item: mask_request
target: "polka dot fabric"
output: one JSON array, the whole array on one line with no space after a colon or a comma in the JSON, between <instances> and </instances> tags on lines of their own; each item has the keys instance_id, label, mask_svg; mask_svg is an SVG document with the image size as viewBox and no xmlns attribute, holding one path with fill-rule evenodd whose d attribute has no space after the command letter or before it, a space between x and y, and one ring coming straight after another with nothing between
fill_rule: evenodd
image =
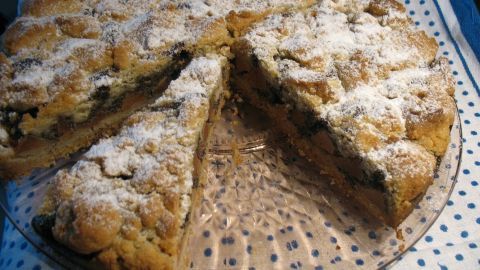
<instances>
[{"instance_id":1,"label":"polka dot fabric","mask_svg":"<svg viewBox=\"0 0 480 270\"><path fill-rule=\"evenodd\" d=\"M383 228L371 230L370 219L357 220L355 216L356 209L341 208L342 201L333 210L320 201L311 207L295 208L296 204L288 205L288 196L275 194L271 201L258 199L261 209L251 208L248 203L236 200L234 204L224 198L261 196L270 189L277 190L283 188L294 190L307 187L315 188L307 185L287 186L283 180L282 171L271 163L280 174L267 177L263 174L256 175L247 192L241 181L235 181L208 191L209 200L205 200L201 211L220 214L193 217L202 221L202 228L194 235L192 247L193 258L190 264L191 269L201 269L210 265L223 269L373 269L385 265L389 258L399 255L405 242L397 239L394 231ZM457 48L459 42L452 40L437 7L442 7L443 12L449 11L444 8L449 3L439 3L435 1L416 1L404 0L407 12L419 28L423 29L436 38L440 46L439 53L449 59L453 74L457 81L456 97L459 109L463 135L463 150L462 163L455 188L442 213L425 235L420 228L428 227L433 217L421 215L428 212L424 206L437 203L435 195L427 194L421 206L416 209L413 216L416 226L406 227L401 232L408 239L419 238L418 242L387 268L397 269L480 269L480 189L478 185L480 178L480 99L471 77L480 75L467 70ZM59 269L58 265L40 252L24 238L10 221L6 218L0 246L0 269ZM7 186L9 202L22 202L11 206L8 211L20 217L33 216L38 206L26 203L33 201L42 193L43 185L32 178L26 182L27 189L12 185ZM219 160L212 164L219 171L232 174L232 179L245 179L244 171L227 171L229 162ZM25 231L32 232L31 224L21 219L14 219L15 225ZM256 167L259 160L270 160L264 156L258 156L258 160L252 159L248 166ZM449 192L448 186L436 185L440 191ZM264 154L278 157L277 151ZM301 167L295 176L301 178L302 172ZM459 147L459 143L452 143L451 148ZM254 220L254 226L249 226L249 219ZM447 163L445 169L453 169L446 167L456 165ZM288 160L286 166L296 161ZM351 241L360 237L363 241ZM434 206L432 212L440 210Z\"/></svg>"},{"instance_id":2,"label":"polka dot fabric","mask_svg":"<svg viewBox=\"0 0 480 270\"><path fill-rule=\"evenodd\" d=\"M0 250L0 269L27 269L32 270L53 269L57 269L58 265L44 255L41 251L37 249L26 239L25 239L10 221L6 219L4 222L4 228L2 236L2 240Z\"/></svg>"},{"instance_id":3,"label":"polka dot fabric","mask_svg":"<svg viewBox=\"0 0 480 270\"><path fill-rule=\"evenodd\" d=\"M391 269L480 269L480 188L478 184L480 180L480 101L478 87L480 80L480 73L474 71L480 69L474 55L469 55L474 59L466 59L469 50L463 50L460 31L445 28L445 24L452 25L454 18L449 3L445 1L404 1L408 13L415 23L435 37L440 46L438 54L448 57L452 72L457 82L455 95L462 123L463 143L463 151L461 167L455 188L445 208L437 220L423 238L393 265ZM468 61L467 68L464 66Z\"/></svg>"}]
</instances>

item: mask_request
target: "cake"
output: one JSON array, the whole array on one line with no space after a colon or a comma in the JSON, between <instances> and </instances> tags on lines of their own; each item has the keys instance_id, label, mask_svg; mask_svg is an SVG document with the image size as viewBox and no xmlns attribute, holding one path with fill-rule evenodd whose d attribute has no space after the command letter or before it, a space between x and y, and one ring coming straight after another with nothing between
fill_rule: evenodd
<instances>
[{"instance_id":1,"label":"cake","mask_svg":"<svg viewBox=\"0 0 480 270\"><path fill-rule=\"evenodd\" d=\"M3 38L4 53L0 54L0 175L4 180L27 174L34 168L46 167L80 149L90 147L71 168L59 171L53 179L43 205L34 222L34 227L53 236L55 240L78 253L91 256L95 262L108 269L174 269L186 267L188 254L182 254L183 246L189 235L189 212L196 207L205 179L205 155L208 150L208 139L230 87L252 104L265 111L298 150L329 178L332 189L350 198L390 226L396 227L405 219L431 184L439 161L446 151L455 111L454 84L445 58L436 58L438 46L435 40L413 26L402 4L392 0L253 1L197 0L168 1L76 0L30 0L23 3L22 14L9 28Z\"/></svg>"},{"instance_id":2,"label":"cake","mask_svg":"<svg viewBox=\"0 0 480 270\"><path fill-rule=\"evenodd\" d=\"M405 14L403 6L393 1L353 1L357 5L351 5L349 1L324 1L302 13L290 12L274 15L255 25L234 46L236 87L252 103L265 110L301 151L331 177L332 183L337 189L354 198L389 225L396 226L413 210L415 203L431 184L438 160L443 156L448 146L451 126L455 115L454 84L445 58L435 59L438 46L434 40L415 28Z\"/></svg>"},{"instance_id":3,"label":"cake","mask_svg":"<svg viewBox=\"0 0 480 270\"><path fill-rule=\"evenodd\" d=\"M210 55L193 59L176 80L172 81L162 96L146 108L128 117L117 135L102 139L88 150L72 168L58 172L52 181L50 190L38 219L50 219L52 224L52 235L56 240L81 254L96 254L94 259L107 269L177 269L182 267L181 247L184 240L184 232L189 229L186 223L192 205L196 199L194 186L202 185L206 176L203 162L212 123L218 115L229 74L229 65L225 56Z\"/></svg>"}]
</instances>

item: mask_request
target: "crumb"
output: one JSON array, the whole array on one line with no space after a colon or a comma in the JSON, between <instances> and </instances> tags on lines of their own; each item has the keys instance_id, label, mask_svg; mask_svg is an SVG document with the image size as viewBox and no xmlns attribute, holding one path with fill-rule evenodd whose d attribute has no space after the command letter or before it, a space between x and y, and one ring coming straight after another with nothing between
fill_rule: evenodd
<instances>
[{"instance_id":1,"label":"crumb","mask_svg":"<svg viewBox=\"0 0 480 270\"><path fill-rule=\"evenodd\" d=\"M235 166L241 164L243 161L243 159L241 155L240 150L236 141L232 141L231 143L232 155L233 159L233 163Z\"/></svg>"},{"instance_id":2,"label":"crumb","mask_svg":"<svg viewBox=\"0 0 480 270\"><path fill-rule=\"evenodd\" d=\"M402 234L402 229L397 229L396 232L396 238L399 240L404 241L403 232Z\"/></svg>"}]
</instances>

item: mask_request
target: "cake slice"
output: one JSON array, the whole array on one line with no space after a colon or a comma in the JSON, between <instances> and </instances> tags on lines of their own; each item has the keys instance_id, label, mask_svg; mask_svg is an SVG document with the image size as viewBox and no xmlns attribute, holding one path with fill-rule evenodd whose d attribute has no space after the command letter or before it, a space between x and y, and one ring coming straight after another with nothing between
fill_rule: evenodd
<instances>
[{"instance_id":1,"label":"cake slice","mask_svg":"<svg viewBox=\"0 0 480 270\"><path fill-rule=\"evenodd\" d=\"M345 195L353 197L373 214L392 226L396 226L404 220L432 182L438 159L444 155L449 142L450 131L455 112L453 95L454 85L446 59L435 59L438 46L433 38L414 28L404 13L403 6L394 1L322 1L307 11L274 15L257 24L235 44L235 86L251 102L266 111L297 147L321 169L331 177L333 186Z\"/></svg>"},{"instance_id":2,"label":"cake slice","mask_svg":"<svg viewBox=\"0 0 480 270\"><path fill-rule=\"evenodd\" d=\"M47 224L46 219L53 220L52 234L55 239L80 254L92 254L97 262L109 269L175 269L185 266L185 257L180 256L183 242L188 234L188 218L191 207L199 197L200 187L205 179L204 155L208 148L208 139L212 125L220 111L229 73L229 63L224 56L210 55L205 57L195 58L168 87L162 96L151 105L129 117L124 123L118 135L103 139L89 149L71 169L59 171L53 179L41 213L34 220L34 225Z\"/></svg>"},{"instance_id":3,"label":"cake slice","mask_svg":"<svg viewBox=\"0 0 480 270\"><path fill-rule=\"evenodd\" d=\"M272 13L288 9L300 9L312 4L313 0L292 1L229 1L221 0L211 1L189 0L178 1L68 0L59 2L54 0L26 0L23 5L22 14L7 30L3 39L4 53L0 53L0 178L11 178L28 173L32 168L48 166L58 159L89 145L102 135L112 134L127 116L155 100L193 56L214 51L232 41L231 33L243 31L252 23Z\"/></svg>"}]
</instances>

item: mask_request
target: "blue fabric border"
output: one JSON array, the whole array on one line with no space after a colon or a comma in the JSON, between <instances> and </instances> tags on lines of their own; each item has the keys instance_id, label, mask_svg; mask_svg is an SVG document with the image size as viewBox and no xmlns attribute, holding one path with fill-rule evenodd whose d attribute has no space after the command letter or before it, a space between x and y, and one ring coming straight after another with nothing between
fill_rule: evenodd
<instances>
[{"instance_id":1,"label":"blue fabric border","mask_svg":"<svg viewBox=\"0 0 480 270\"><path fill-rule=\"evenodd\" d=\"M472 75L472 74L459 47L456 41L453 37L449 28L447 24L443 13L438 3L438 0L433 0L433 4L434 3L436 8L448 34L454 46L456 51L458 54L468 76L472 83L472 84L476 91L478 96L480 96L480 89Z\"/></svg>"},{"instance_id":2,"label":"blue fabric border","mask_svg":"<svg viewBox=\"0 0 480 270\"><path fill-rule=\"evenodd\" d=\"M467 40L475 54L480 61L480 14L474 2L476 0L451 0L450 2L456 16L460 25L462 33Z\"/></svg>"}]
</instances>

